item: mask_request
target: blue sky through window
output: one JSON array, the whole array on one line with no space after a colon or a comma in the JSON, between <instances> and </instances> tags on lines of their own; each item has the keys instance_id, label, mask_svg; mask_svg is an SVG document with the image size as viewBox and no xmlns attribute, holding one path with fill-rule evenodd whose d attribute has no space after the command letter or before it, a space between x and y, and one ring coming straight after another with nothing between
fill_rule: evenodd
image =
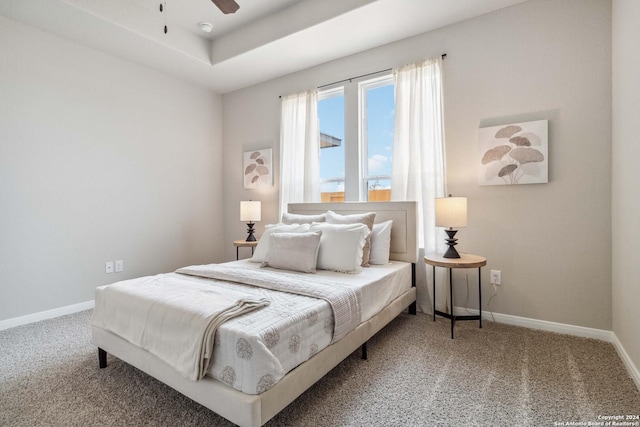
<instances>
[{"instance_id":1,"label":"blue sky through window","mask_svg":"<svg viewBox=\"0 0 640 427\"><path fill-rule=\"evenodd\" d=\"M344 95L341 95L319 100L318 105L319 127L321 132L340 139L342 142L339 147L334 147L324 148L320 150L320 174L321 180L337 178L342 178L343 182L334 182L321 185L321 192L343 191L344 187L345 168L344 129Z\"/></svg>"},{"instance_id":2,"label":"blue sky through window","mask_svg":"<svg viewBox=\"0 0 640 427\"><path fill-rule=\"evenodd\" d=\"M376 88L368 89L367 94L367 119L368 155L368 176L384 175L391 176L391 164L393 145L394 117L395 112L394 97L394 85L386 85Z\"/></svg>"},{"instance_id":3,"label":"blue sky through window","mask_svg":"<svg viewBox=\"0 0 640 427\"><path fill-rule=\"evenodd\" d=\"M367 89L367 104L368 170L368 176L391 175L391 165L395 108L394 101L394 88L392 84ZM320 176L322 180L340 178L342 181L333 181L322 185L321 191L326 192L344 191L345 163L345 143L352 143L344 140L344 95L341 95L319 100L318 111L320 126L320 132L341 139L343 143L339 146L320 149ZM388 187L389 181L379 183L384 187Z\"/></svg>"}]
</instances>

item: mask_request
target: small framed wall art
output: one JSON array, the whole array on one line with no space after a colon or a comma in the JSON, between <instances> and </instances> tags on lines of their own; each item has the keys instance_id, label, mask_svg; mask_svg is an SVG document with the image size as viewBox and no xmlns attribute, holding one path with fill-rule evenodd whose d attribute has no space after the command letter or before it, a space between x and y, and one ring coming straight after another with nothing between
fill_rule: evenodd
<instances>
[{"instance_id":1,"label":"small framed wall art","mask_svg":"<svg viewBox=\"0 0 640 427\"><path fill-rule=\"evenodd\" d=\"M243 173L244 189L250 189L273 186L273 175L272 148L267 149L247 151L243 153Z\"/></svg>"},{"instance_id":2,"label":"small framed wall art","mask_svg":"<svg viewBox=\"0 0 640 427\"><path fill-rule=\"evenodd\" d=\"M507 185L548 183L548 120L535 121L483 128L479 129L479 161L478 185Z\"/></svg>"}]
</instances>

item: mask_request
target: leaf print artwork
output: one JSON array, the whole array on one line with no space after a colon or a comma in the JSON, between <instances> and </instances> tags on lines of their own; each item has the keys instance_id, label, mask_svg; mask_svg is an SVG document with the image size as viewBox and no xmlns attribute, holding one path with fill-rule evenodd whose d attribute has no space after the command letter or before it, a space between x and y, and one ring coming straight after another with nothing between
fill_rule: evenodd
<instances>
[{"instance_id":1,"label":"leaf print artwork","mask_svg":"<svg viewBox=\"0 0 640 427\"><path fill-rule=\"evenodd\" d=\"M258 188L273 185L272 149L264 149L260 150L248 151L244 153L243 164L243 174L244 188Z\"/></svg>"},{"instance_id":2,"label":"leaf print artwork","mask_svg":"<svg viewBox=\"0 0 640 427\"><path fill-rule=\"evenodd\" d=\"M487 151L484 155L482 159L482 164L486 164L493 161L497 160L501 160L505 154L512 150L510 146L502 145L503 146L498 146L491 149Z\"/></svg>"},{"instance_id":3,"label":"leaf print artwork","mask_svg":"<svg viewBox=\"0 0 640 427\"><path fill-rule=\"evenodd\" d=\"M523 129L519 126L515 125L511 125L503 127L496 132L495 137L498 138L509 138L516 133L521 131Z\"/></svg>"},{"instance_id":4,"label":"leaf print artwork","mask_svg":"<svg viewBox=\"0 0 640 427\"><path fill-rule=\"evenodd\" d=\"M517 136L512 138L508 141L520 147L521 146L530 146L531 144L527 138L525 137L523 137Z\"/></svg>"},{"instance_id":5,"label":"leaf print artwork","mask_svg":"<svg viewBox=\"0 0 640 427\"><path fill-rule=\"evenodd\" d=\"M507 176L511 174L516 170L518 166L514 164L510 164L508 165L503 167L498 174L499 177L502 177Z\"/></svg>"},{"instance_id":6,"label":"leaf print artwork","mask_svg":"<svg viewBox=\"0 0 640 427\"><path fill-rule=\"evenodd\" d=\"M548 120L537 121L483 128L479 129L479 154L480 166L478 174L478 184L483 185L506 185L521 184L544 183L548 182Z\"/></svg>"},{"instance_id":7,"label":"leaf print artwork","mask_svg":"<svg viewBox=\"0 0 640 427\"><path fill-rule=\"evenodd\" d=\"M521 164L533 162L540 162L544 160L544 156L538 150L529 148L518 148L511 151L510 156L516 160Z\"/></svg>"}]
</instances>

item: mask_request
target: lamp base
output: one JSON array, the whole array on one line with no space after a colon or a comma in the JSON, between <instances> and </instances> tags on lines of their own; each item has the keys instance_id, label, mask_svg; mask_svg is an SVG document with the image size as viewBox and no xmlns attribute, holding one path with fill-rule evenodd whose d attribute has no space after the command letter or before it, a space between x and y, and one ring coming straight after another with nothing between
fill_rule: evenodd
<instances>
[{"instance_id":1,"label":"lamp base","mask_svg":"<svg viewBox=\"0 0 640 427\"><path fill-rule=\"evenodd\" d=\"M445 258L461 258L454 246L457 244L458 239L454 238L454 237L458 230L449 229L445 229L446 234L447 232L448 238L444 240L446 240L448 246L449 246L447 250L443 256Z\"/></svg>"},{"instance_id":2,"label":"lamp base","mask_svg":"<svg viewBox=\"0 0 640 427\"><path fill-rule=\"evenodd\" d=\"M254 229L254 223L249 222L248 224L247 222L248 230L247 228L248 235L246 239L247 242L251 242L256 241L256 239L254 235L255 230Z\"/></svg>"}]
</instances>

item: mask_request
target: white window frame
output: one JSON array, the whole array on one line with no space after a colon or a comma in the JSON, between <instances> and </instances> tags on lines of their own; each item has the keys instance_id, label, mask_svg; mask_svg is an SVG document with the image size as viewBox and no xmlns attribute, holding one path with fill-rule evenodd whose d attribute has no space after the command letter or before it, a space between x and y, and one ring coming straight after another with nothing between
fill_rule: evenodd
<instances>
[{"instance_id":1,"label":"white window frame","mask_svg":"<svg viewBox=\"0 0 640 427\"><path fill-rule=\"evenodd\" d=\"M345 176L344 183L345 201L366 201L368 197L368 181L378 179L390 180L392 176L368 176L368 164L366 128L366 90L387 85L394 84L393 75L390 73L358 82L351 82L321 90L318 96L319 100L327 99L335 96L344 95L344 120ZM321 183L334 181L334 179L321 180Z\"/></svg>"},{"instance_id":2,"label":"white window frame","mask_svg":"<svg viewBox=\"0 0 640 427\"><path fill-rule=\"evenodd\" d=\"M319 91L318 96L318 101L324 100L339 96L344 96L344 86L337 86L328 89ZM333 177L325 179L320 178L320 185L327 183L336 182L340 182L345 181L345 186L346 188L347 161L345 153L345 163L344 167L345 171L345 178ZM345 151L346 153L346 141L342 141L345 146ZM345 104L346 102L346 96L345 98ZM346 121L345 124L346 127Z\"/></svg>"},{"instance_id":3,"label":"white window frame","mask_svg":"<svg viewBox=\"0 0 640 427\"><path fill-rule=\"evenodd\" d=\"M388 74L379 77L360 82L358 84L359 106L358 104L359 120L359 143L361 156L360 157L361 164L360 165L361 173L360 178L360 192L362 196L361 200L368 201L369 191L369 182L375 180L391 180L391 175L369 175L368 170L368 146L367 123L367 90L394 84L393 74Z\"/></svg>"}]
</instances>

